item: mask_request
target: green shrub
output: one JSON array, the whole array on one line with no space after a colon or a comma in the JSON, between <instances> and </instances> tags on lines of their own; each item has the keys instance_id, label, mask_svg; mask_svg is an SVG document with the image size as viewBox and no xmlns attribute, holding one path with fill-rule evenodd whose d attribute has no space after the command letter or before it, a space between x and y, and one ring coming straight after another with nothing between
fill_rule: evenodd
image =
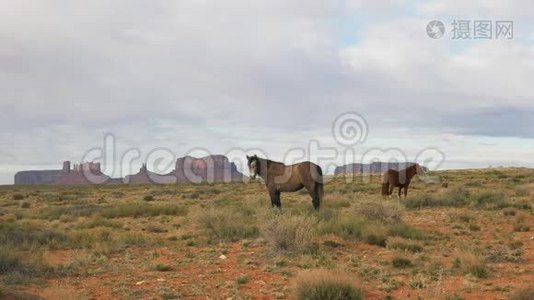
<instances>
[{"instance_id":1,"label":"green shrub","mask_svg":"<svg viewBox=\"0 0 534 300\"><path fill-rule=\"evenodd\" d=\"M154 196L152 195L145 195L143 198L143 200L148 202L153 201L154 201Z\"/></svg>"},{"instance_id":2,"label":"green shrub","mask_svg":"<svg viewBox=\"0 0 534 300\"><path fill-rule=\"evenodd\" d=\"M469 205L476 208L495 209L501 209L510 206L510 205L502 193L486 192L482 192L474 194L470 194L467 190L462 189L458 189L448 193L440 195L422 195L406 199L403 203L407 208L416 208L429 207L446 206L457 207Z\"/></svg>"},{"instance_id":3,"label":"green shrub","mask_svg":"<svg viewBox=\"0 0 534 300\"><path fill-rule=\"evenodd\" d=\"M315 270L313 271L303 272L297 277L296 282L295 294L294 298L301 300L330 300L341 299L356 300L363 299L363 295L359 287L355 284L353 279L349 276L323 270Z\"/></svg>"},{"instance_id":4,"label":"green shrub","mask_svg":"<svg viewBox=\"0 0 534 300\"><path fill-rule=\"evenodd\" d=\"M402 238L422 240L424 237L421 232L401 221L390 223L386 223L380 220L371 220L358 216L353 217L347 216L343 216L339 217L335 216L326 221L321 222L319 229L322 234L334 234L338 236L346 238L350 237L361 238L367 242L367 243L384 247L389 236L402 237Z\"/></svg>"},{"instance_id":5,"label":"green shrub","mask_svg":"<svg viewBox=\"0 0 534 300\"><path fill-rule=\"evenodd\" d=\"M461 189L457 189L442 195L424 195L412 197L405 199L402 203L408 208L436 207L439 206L451 206L455 207L462 206L466 205L469 201L469 192L465 190Z\"/></svg>"},{"instance_id":6,"label":"green shrub","mask_svg":"<svg viewBox=\"0 0 534 300\"><path fill-rule=\"evenodd\" d=\"M57 247L64 244L68 241L68 236L62 232L56 230L46 229L43 228L34 224L8 223L0 223L0 245L12 245L18 248L28 249L35 245Z\"/></svg>"},{"instance_id":7,"label":"green shrub","mask_svg":"<svg viewBox=\"0 0 534 300\"><path fill-rule=\"evenodd\" d=\"M484 265L475 265L477 266L473 266L469 271L469 273L478 278L487 278L488 276L488 270L486 266Z\"/></svg>"},{"instance_id":8,"label":"green shrub","mask_svg":"<svg viewBox=\"0 0 534 300\"><path fill-rule=\"evenodd\" d=\"M3 246L0 250L0 275L7 274L12 272L16 272L24 274L30 271L27 267L23 265L17 251L12 249L8 249Z\"/></svg>"},{"instance_id":9,"label":"green shrub","mask_svg":"<svg viewBox=\"0 0 534 300\"><path fill-rule=\"evenodd\" d=\"M517 209L524 210L530 210L532 209L532 205L530 204L528 199L518 199L520 200L516 200L512 205L512 207Z\"/></svg>"},{"instance_id":10,"label":"green shrub","mask_svg":"<svg viewBox=\"0 0 534 300\"><path fill-rule=\"evenodd\" d=\"M328 247L335 248L337 248L342 245L334 241L330 240L327 240L323 242L323 246L324 245Z\"/></svg>"},{"instance_id":11,"label":"green shrub","mask_svg":"<svg viewBox=\"0 0 534 300\"><path fill-rule=\"evenodd\" d=\"M250 276L246 275L241 275L243 276L239 276L236 280L237 283L240 284L245 284L249 282L250 280Z\"/></svg>"},{"instance_id":12,"label":"green shrub","mask_svg":"<svg viewBox=\"0 0 534 300\"><path fill-rule=\"evenodd\" d=\"M337 216L331 218L328 221L322 222L319 228L320 232L324 234L334 234L341 237L361 237L362 228L366 221L364 219L356 217L343 216L339 217Z\"/></svg>"},{"instance_id":13,"label":"green shrub","mask_svg":"<svg viewBox=\"0 0 534 300\"><path fill-rule=\"evenodd\" d=\"M229 207L219 207L217 208L212 208L199 212L196 218L199 224L206 232L210 238L216 238L222 240L236 241L243 238L250 238L257 237L259 233L258 227L253 223L245 210L236 209Z\"/></svg>"},{"instance_id":14,"label":"green shrub","mask_svg":"<svg viewBox=\"0 0 534 300\"><path fill-rule=\"evenodd\" d=\"M98 218L91 219L81 223L77 225L77 228L83 229L101 227L107 227L114 228L119 229L117 228L122 228L123 224L119 222L114 220L106 219L100 217L96 217Z\"/></svg>"},{"instance_id":15,"label":"green shrub","mask_svg":"<svg viewBox=\"0 0 534 300\"><path fill-rule=\"evenodd\" d=\"M475 216L469 213L460 212L460 213L453 212L449 214L449 219L450 217L451 221L457 221L465 223L468 223L475 220Z\"/></svg>"},{"instance_id":16,"label":"green shrub","mask_svg":"<svg viewBox=\"0 0 534 300\"><path fill-rule=\"evenodd\" d=\"M368 244L375 245L382 247L386 247L386 243L387 237L383 235L374 234L370 234L366 236L365 239Z\"/></svg>"},{"instance_id":17,"label":"green shrub","mask_svg":"<svg viewBox=\"0 0 534 300\"><path fill-rule=\"evenodd\" d=\"M470 198L470 204L475 207L479 208L496 209L501 209L510 205L506 200L503 194L491 192L480 192L482 193L473 194Z\"/></svg>"},{"instance_id":18,"label":"green shrub","mask_svg":"<svg viewBox=\"0 0 534 300\"><path fill-rule=\"evenodd\" d=\"M514 216L516 215L516 211L513 209L505 209L504 211L503 209L503 214L506 216Z\"/></svg>"},{"instance_id":19,"label":"green shrub","mask_svg":"<svg viewBox=\"0 0 534 300\"><path fill-rule=\"evenodd\" d=\"M93 229L83 229L77 230L70 234L70 238L68 246L71 248L90 249L99 256L122 251L130 246L144 246L149 244L147 238L141 234L137 233L111 231L110 229L98 227Z\"/></svg>"},{"instance_id":20,"label":"green shrub","mask_svg":"<svg viewBox=\"0 0 534 300\"><path fill-rule=\"evenodd\" d=\"M168 272L173 270L172 266L167 265L163 264L157 264L154 268L155 271L164 272Z\"/></svg>"},{"instance_id":21,"label":"green shrub","mask_svg":"<svg viewBox=\"0 0 534 300\"><path fill-rule=\"evenodd\" d=\"M404 268L409 267L413 265L410 259L409 259L402 257L394 257L392 260L392 265L396 268Z\"/></svg>"},{"instance_id":22,"label":"green shrub","mask_svg":"<svg viewBox=\"0 0 534 300\"><path fill-rule=\"evenodd\" d=\"M154 225L150 225L145 229L149 232L154 233L163 233L168 231L166 229L159 226Z\"/></svg>"},{"instance_id":23,"label":"green shrub","mask_svg":"<svg viewBox=\"0 0 534 300\"><path fill-rule=\"evenodd\" d=\"M120 235L119 235L116 241L115 242L116 246L121 248L127 246L144 246L148 244L149 244L149 240L147 240L147 238L141 234L133 233L125 233Z\"/></svg>"},{"instance_id":24,"label":"green shrub","mask_svg":"<svg viewBox=\"0 0 534 300\"><path fill-rule=\"evenodd\" d=\"M84 229L78 230L73 232L70 236L69 246L76 248L84 248L91 249L95 245L99 243L106 243L111 242L112 238L112 234L110 230L106 228L96 228L94 229Z\"/></svg>"},{"instance_id":25,"label":"green shrub","mask_svg":"<svg viewBox=\"0 0 534 300\"><path fill-rule=\"evenodd\" d=\"M22 194L18 193L14 194L13 195L13 200L22 200L26 197Z\"/></svg>"},{"instance_id":26,"label":"green shrub","mask_svg":"<svg viewBox=\"0 0 534 300\"><path fill-rule=\"evenodd\" d=\"M419 243L408 240L401 238L396 237L392 237L387 239L386 243L387 247L393 249L397 249L406 251L415 252L414 253L423 251L423 248Z\"/></svg>"},{"instance_id":27,"label":"green shrub","mask_svg":"<svg viewBox=\"0 0 534 300\"><path fill-rule=\"evenodd\" d=\"M479 225L475 224L469 224L469 230L474 231L480 231L481 229L481 227Z\"/></svg>"},{"instance_id":28,"label":"green shrub","mask_svg":"<svg viewBox=\"0 0 534 300\"><path fill-rule=\"evenodd\" d=\"M380 200L365 200L358 203L355 208L355 212L357 216L363 216L369 220L374 221L379 221L385 223L393 223L400 222L402 214L402 209L401 205L395 202Z\"/></svg>"},{"instance_id":29,"label":"green shrub","mask_svg":"<svg viewBox=\"0 0 534 300\"><path fill-rule=\"evenodd\" d=\"M55 206L49 206L40 211L40 217L43 218L52 220L55 219L59 219L63 216L74 217L88 217L93 215L100 211L102 207L95 205L91 204L87 205L86 203L81 205L77 205Z\"/></svg>"},{"instance_id":30,"label":"green shrub","mask_svg":"<svg viewBox=\"0 0 534 300\"><path fill-rule=\"evenodd\" d=\"M420 231L409 225L403 222L397 222L399 223L395 223L388 226L389 230L389 235L392 236L400 237L408 239L422 240L425 238L424 234Z\"/></svg>"},{"instance_id":31,"label":"green shrub","mask_svg":"<svg viewBox=\"0 0 534 300\"><path fill-rule=\"evenodd\" d=\"M529 286L523 287L517 290L511 295L510 299L513 300L530 300L534 299L534 285Z\"/></svg>"}]
</instances>

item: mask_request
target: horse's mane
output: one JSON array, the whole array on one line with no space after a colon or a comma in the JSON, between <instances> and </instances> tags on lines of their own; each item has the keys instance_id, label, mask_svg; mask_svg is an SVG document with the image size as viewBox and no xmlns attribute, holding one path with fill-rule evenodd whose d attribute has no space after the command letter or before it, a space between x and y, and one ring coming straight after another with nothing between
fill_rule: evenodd
<instances>
[{"instance_id":1,"label":"horse's mane","mask_svg":"<svg viewBox=\"0 0 534 300\"><path fill-rule=\"evenodd\" d=\"M279 165L284 166L286 165L280 162L275 161L264 158L257 157L257 158L261 165L261 162L265 162L267 166L272 165Z\"/></svg>"},{"instance_id":2,"label":"horse's mane","mask_svg":"<svg viewBox=\"0 0 534 300\"><path fill-rule=\"evenodd\" d=\"M409 165L404 169L408 170L409 169L413 169L417 167L417 164L415 163L413 163Z\"/></svg>"}]
</instances>

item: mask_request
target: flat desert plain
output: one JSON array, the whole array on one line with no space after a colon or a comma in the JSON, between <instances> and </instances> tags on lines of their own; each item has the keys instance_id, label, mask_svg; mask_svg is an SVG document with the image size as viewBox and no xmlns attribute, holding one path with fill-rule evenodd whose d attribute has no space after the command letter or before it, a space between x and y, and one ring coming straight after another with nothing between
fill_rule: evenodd
<instances>
[{"instance_id":1,"label":"flat desert plain","mask_svg":"<svg viewBox=\"0 0 534 300\"><path fill-rule=\"evenodd\" d=\"M438 176L449 184L426 184L415 177L407 198L381 198L380 193L380 176L347 178L342 176L331 177L325 185L325 196L319 212L313 210L309 195L305 191L282 194L282 210L272 209L264 185L260 182L219 184L63 186L0 186L0 296L7 299L269 299L321 298L322 293L346 292L354 299L534 299L534 170L517 168L430 172L431 176Z\"/></svg>"}]
</instances>

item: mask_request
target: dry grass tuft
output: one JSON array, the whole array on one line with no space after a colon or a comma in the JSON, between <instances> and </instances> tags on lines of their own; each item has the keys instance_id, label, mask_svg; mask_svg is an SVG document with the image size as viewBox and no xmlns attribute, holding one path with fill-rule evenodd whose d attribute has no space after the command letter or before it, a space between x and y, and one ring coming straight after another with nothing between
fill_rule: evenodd
<instances>
[{"instance_id":1,"label":"dry grass tuft","mask_svg":"<svg viewBox=\"0 0 534 300\"><path fill-rule=\"evenodd\" d=\"M369 220L375 221L379 221L390 224L393 223L400 222L401 220L403 208L398 202L386 201L379 199L368 199L360 201L356 206L355 209L356 216L357 215L363 216Z\"/></svg>"},{"instance_id":2,"label":"dry grass tuft","mask_svg":"<svg viewBox=\"0 0 534 300\"><path fill-rule=\"evenodd\" d=\"M353 276L325 270L313 270L300 273L296 280L295 292L294 299L319 300L350 299L363 299L362 293L355 281Z\"/></svg>"},{"instance_id":3,"label":"dry grass tuft","mask_svg":"<svg viewBox=\"0 0 534 300\"><path fill-rule=\"evenodd\" d=\"M318 220L315 216L301 215L290 215L274 212L267 215L260 230L262 235L267 241L273 250L287 254L298 254L313 251L316 247L314 240L317 234L317 226Z\"/></svg>"},{"instance_id":4,"label":"dry grass tuft","mask_svg":"<svg viewBox=\"0 0 534 300\"><path fill-rule=\"evenodd\" d=\"M487 278L489 275L489 271L486 265L483 257L472 252L466 251L459 251L454 260L454 266L460 270L464 274L470 274L478 278Z\"/></svg>"},{"instance_id":5,"label":"dry grass tuft","mask_svg":"<svg viewBox=\"0 0 534 300\"><path fill-rule=\"evenodd\" d=\"M207 209L199 211L196 216L196 220L203 230L207 233L208 237L223 240L236 241L243 238L250 238L257 237L259 233L259 229L254 223L254 216L247 214L247 211L239 210L237 208L229 207L212 207Z\"/></svg>"}]
</instances>

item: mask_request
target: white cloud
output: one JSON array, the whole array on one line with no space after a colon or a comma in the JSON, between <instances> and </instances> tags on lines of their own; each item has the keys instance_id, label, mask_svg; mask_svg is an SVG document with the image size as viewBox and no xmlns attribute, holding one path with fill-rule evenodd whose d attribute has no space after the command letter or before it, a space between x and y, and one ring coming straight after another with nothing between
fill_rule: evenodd
<instances>
[{"instance_id":1,"label":"white cloud","mask_svg":"<svg viewBox=\"0 0 534 300\"><path fill-rule=\"evenodd\" d=\"M454 109L508 105L534 107L533 101L534 91L531 87L530 77L534 72L534 47L513 41L505 40L474 41L466 49L457 53L450 49L470 42L450 39L436 40L431 39L424 34L425 22L420 20L400 20L374 26L364 34L364 38L357 45L349 46L341 52L342 59L353 69L355 76L366 79L369 84L379 82L386 88L414 95L423 94L447 98L447 104L454 104L454 107L444 105L443 109ZM414 97L402 100L423 105L435 105L431 100L420 97Z\"/></svg>"},{"instance_id":2,"label":"white cloud","mask_svg":"<svg viewBox=\"0 0 534 300\"><path fill-rule=\"evenodd\" d=\"M488 13L491 18L508 14L520 20L531 4L515 1L505 8L500 4L477 1L460 9L455 1L416 4L398 0L382 2L353 0L344 2L274 1L127 1L123 0L100 2L3 0L0 15L3 22L0 33L0 110L8 113L0 119L0 153L2 166L48 164L78 157L91 147L98 145L106 132L115 133L122 148L167 146L179 153L198 145L219 153L235 146L266 148L275 157L283 157L284 149L305 145L313 137L329 143L330 125L339 113L358 110L371 124L369 147L386 147L391 134L411 143L397 142L408 149L425 147L434 135L526 135L527 129L490 132L487 119L503 105L506 116L497 120L520 119L517 124L532 125L519 111L534 109L529 79L534 75L533 39L518 28L518 40L463 43L449 40L432 40L425 35L426 19L436 15L468 16ZM347 46L339 35L348 31L358 37L356 44ZM337 28L345 20L355 18L360 28ZM406 5L411 6L418 16L407 15ZM417 140L412 141L413 132L417 132ZM364 18L368 13L377 18ZM447 150L447 142L440 146Z\"/></svg>"},{"instance_id":3,"label":"white cloud","mask_svg":"<svg viewBox=\"0 0 534 300\"><path fill-rule=\"evenodd\" d=\"M480 17L493 19L498 18L502 18L506 20L513 19L531 19L532 17L531 13L534 9L534 2L527 0L511 0L507 1L491 0L474 0L470 1L454 0L433 0L429 1L426 1L419 6L417 10L420 13L427 16L450 15L456 18L464 18L475 19Z\"/></svg>"}]
</instances>

